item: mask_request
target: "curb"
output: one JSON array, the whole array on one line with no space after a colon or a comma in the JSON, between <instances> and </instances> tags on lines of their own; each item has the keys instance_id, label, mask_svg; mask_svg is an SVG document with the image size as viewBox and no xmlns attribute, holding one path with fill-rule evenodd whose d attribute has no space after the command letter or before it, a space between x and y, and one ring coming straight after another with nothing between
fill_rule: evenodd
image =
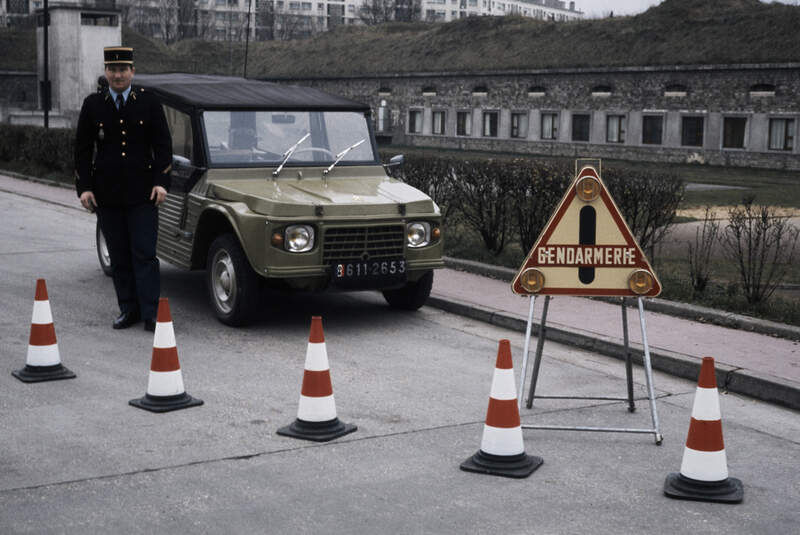
<instances>
[{"instance_id":1,"label":"curb","mask_svg":"<svg viewBox=\"0 0 800 535\"><path fill-rule=\"evenodd\" d=\"M774 377L761 375L753 371L717 363L716 370L718 384L723 392L732 392L792 409L800 411L800 385ZM446 299L432 295L428 298L427 305L448 312L519 332L526 333L527 319L501 311L452 299ZM546 329L546 335L548 340L589 350L624 361L624 345L612 338L594 333L548 325ZM650 346L652 369L695 382L699 374L702 360L703 359L663 349L656 349ZM643 345L631 341L630 348L633 363L643 365ZM539 324L533 323L531 335L539 337ZM651 301L647 301L647 308L652 311Z\"/></svg>"},{"instance_id":2,"label":"curb","mask_svg":"<svg viewBox=\"0 0 800 535\"><path fill-rule=\"evenodd\" d=\"M649 297L646 301L648 310L695 321L777 337L783 338L794 341L800 341L800 327L750 317L701 306ZM490 265L479 262L448 257L444 257L445 265L449 268L472 273L504 281L511 282L518 272L514 269ZM596 299L608 302L619 303L619 299L598 297L593 297ZM635 306L632 302L629 307Z\"/></svg>"}]
</instances>

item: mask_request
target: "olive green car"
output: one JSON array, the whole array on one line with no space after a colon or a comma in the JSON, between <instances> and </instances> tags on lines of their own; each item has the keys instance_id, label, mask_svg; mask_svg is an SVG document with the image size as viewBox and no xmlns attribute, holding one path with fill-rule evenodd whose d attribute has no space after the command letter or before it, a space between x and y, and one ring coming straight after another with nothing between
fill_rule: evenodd
<instances>
[{"instance_id":1,"label":"olive green car","mask_svg":"<svg viewBox=\"0 0 800 535\"><path fill-rule=\"evenodd\" d=\"M314 89L218 76L169 74L137 76L136 83L159 95L164 106L173 141L172 188L159 210L158 257L185 270L205 270L210 302L219 321L232 325L248 324L265 304L260 301L262 286L312 291L326 290L380 290L390 306L412 310L423 306L430 293L435 268L443 267L441 218L438 206L424 193L389 176L379 160L368 106ZM110 274L110 263L102 233L97 229L98 253L103 270ZM388 166L402 163L402 157L394 157Z\"/></svg>"}]
</instances>

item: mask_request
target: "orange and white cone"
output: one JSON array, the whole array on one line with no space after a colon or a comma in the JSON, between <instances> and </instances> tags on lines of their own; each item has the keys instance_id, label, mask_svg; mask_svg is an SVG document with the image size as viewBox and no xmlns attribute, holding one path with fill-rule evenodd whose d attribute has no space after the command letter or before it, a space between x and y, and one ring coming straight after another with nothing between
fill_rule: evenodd
<instances>
[{"instance_id":1,"label":"orange and white cone","mask_svg":"<svg viewBox=\"0 0 800 535\"><path fill-rule=\"evenodd\" d=\"M160 298L155 329L150 373L146 393L144 397L128 401L130 405L153 412L165 412L202 405L203 401L188 395L185 391L178 356L172 320L167 298Z\"/></svg>"},{"instance_id":2,"label":"orange and white cone","mask_svg":"<svg viewBox=\"0 0 800 535\"><path fill-rule=\"evenodd\" d=\"M297 417L293 423L278 430L277 434L303 439L322 442L331 440L355 431L357 426L340 422L337 416L324 337L321 316L313 316L311 325L306 355L305 366Z\"/></svg>"},{"instance_id":3,"label":"orange and white cone","mask_svg":"<svg viewBox=\"0 0 800 535\"><path fill-rule=\"evenodd\" d=\"M480 450L460 465L461 470L517 478L527 477L543 463L542 458L525 454L509 340L500 340Z\"/></svg>"},{"instance_id":4,"label":"orange and white cone","mask_svg":"<svg viewBox=\"0 0 800 535\"><path fill-rule=\"evenodd\" d=\"M704 357L702 363L680 473L672 473L667 476L664 487L664 493L671 498L726 503L740 503L743 499L743 486L740 480L728 477L727 462L723 438L718 390L716 382L714 361L713 357Z\"/></svg>"},{"instance_id":5,"label":"orange and white cone","mask_svg":"<svg viewBox=\"0 0 800 535\"><path fill-rule=\"evenodd\" d=\"M24 382L39 382L75 378L75 374L62 365L46 287L45 279L38 279L37 283L32 316L28 350L25 368L11 372L15 377Z\"/></svg>"}]
</instances>

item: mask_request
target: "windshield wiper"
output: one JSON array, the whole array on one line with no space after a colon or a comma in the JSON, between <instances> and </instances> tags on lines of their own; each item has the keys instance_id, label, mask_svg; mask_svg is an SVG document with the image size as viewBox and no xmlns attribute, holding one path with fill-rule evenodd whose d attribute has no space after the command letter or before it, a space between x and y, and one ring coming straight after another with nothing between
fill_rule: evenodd
<instances>
[{"instance_id":1,"label":"windshield wiper","mask_svg":"<svg viewBox=\"0 0 800 535\"><path fill-rule=\"evenodd\" d=\"M353 149L357 147L367 140L365 138L346 148L337 155L335 160L328 168L323 171L323 176L326 176L338 163L343 157Z\"/></svg>"},{"instance_id":2,"label":"windshield wiper","mask_svg":"<svg viewBox=\"0 0 800 535\"><path fill-rule=\"evenodd\" d=\"M307 139L310 135L310 133L306 133L304 136L288 149L282 156L282 160L280 164L272 174L273 177L277 177L286 163L300 144Z\"/></svg>"}]
</instances>

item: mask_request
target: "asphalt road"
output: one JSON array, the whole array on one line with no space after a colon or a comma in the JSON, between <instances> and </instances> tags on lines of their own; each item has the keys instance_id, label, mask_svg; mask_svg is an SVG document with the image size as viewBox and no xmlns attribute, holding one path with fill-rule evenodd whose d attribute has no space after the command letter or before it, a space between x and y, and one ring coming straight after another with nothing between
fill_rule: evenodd
<instances>
[{"instance_id":1,"label":"asphalt road","mask_svg":"<svg viewBox=\"0 0 800 535\"><path fill-rule=\"evenodd\" d=\"M373 293L306 295L264 294L264 312L255 326L236 330L217 323L207 306L203 276L162 265L162 296L169 297L186 390L206 403L201 407L160 415L131 408L127 401L145 394L153 337L139 328L119 332L109 328L117 309L110 280L103 276L95 259L93 215L0 191L0 212L4 213L0 249L0 533L533 533L550 534L733 533L796 534L800 520L797 460L800 456L800 420L795 412L729 394L720 396L730 473L745 483L745 501L740 506L674 501L662 496L664 476L679 469L696 384L655 373L664 444L658 447L645 435L525 430L526 452L544 457L544 465L528 479L514 480L461 472L458 465L479 448L498 340L510 337L517 369L523 340L519 334L429 308L413 313L395 312ZM274 433L296 417L310 316L322 315L339 418L359 426L358 432L326 444L304 443ZM539 394L624 395L624 368L619 361L548 342L539 383ZM46 278L63 363L78 374L77 379L32 385L19 382L9 372L24 365L35 284L38 277ZM533 410L523 410L523 422L640 427L650 424L646 403L630 415L622 404L591 401L539 401ZM645 393L641 368L635 370L637 396Z\"/></svg>"}]
</instances>

